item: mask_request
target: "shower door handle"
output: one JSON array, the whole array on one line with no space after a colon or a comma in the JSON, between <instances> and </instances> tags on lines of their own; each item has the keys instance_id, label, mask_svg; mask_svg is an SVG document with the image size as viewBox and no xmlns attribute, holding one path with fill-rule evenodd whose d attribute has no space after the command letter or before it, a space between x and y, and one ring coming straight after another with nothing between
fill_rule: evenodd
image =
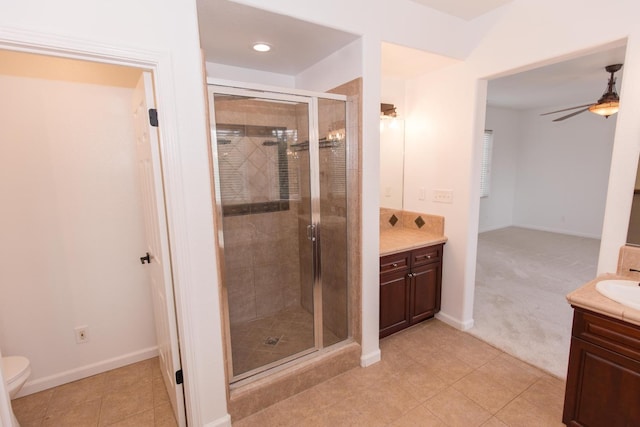
<instances>
[{"instance_id":1,"label":"shower door handle","mask_svg":"<svg viewBox=\"0 0 640 427\"><path fill-rule=\"evenodd\" d=\"M316 226L312 224L307 226L307 237L309 241L315 242L316 240Z\"/></svg>"}]
</instances>

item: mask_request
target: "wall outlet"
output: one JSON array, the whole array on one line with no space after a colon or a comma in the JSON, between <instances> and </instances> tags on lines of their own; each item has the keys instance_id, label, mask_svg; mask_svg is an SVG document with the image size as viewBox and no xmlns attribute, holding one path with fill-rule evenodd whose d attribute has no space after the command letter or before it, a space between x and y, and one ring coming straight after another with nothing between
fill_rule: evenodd
<instances>
[{"instance_id":1,"label":"wall outlet","mask_svg":"<svg viewBox=\"0 0 640 427\"><path fill-rule=\"evenodd\" d=\"M451 204L453 201L453 191L451 190L434 190L433 199L434 202Z\"/></svg>"},{"instance_id":2,"label":"wall outlet","mask_svg":"<svg viewBox=\"0 0 640 427\"><path fill-rule=\"evenodd\" d=\"M85 343L89 341L88 328L88 326L79 326L74 329L76 342L77 344L81 344Z\"/></svg>"}]
</instances>

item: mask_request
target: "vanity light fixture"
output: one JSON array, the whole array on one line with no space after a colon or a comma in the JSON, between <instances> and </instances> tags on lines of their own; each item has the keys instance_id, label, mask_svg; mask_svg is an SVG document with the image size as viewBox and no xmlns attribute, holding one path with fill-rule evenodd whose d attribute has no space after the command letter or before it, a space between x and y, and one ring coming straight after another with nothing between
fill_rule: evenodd
<instances>
[{"instance_id":1,"label":"vanity light fixture","mask_svg":"<svg viewBox=\"0 0 640 427\"><path fill-rule=\"evenodd\" d=\"M258 52L268 52L271 50L271 46L269 44L262 42L257 42L252 46L253 50L257 51Z\"/></svg>"},{"instance_id":2,"label":"vanity light fixture","mask_svg":"<svg viewBox=\"0 0 640 427\"><path fill-rule=\"evenodd\" d=\"M381 113L380 114L380 131L383 132L385 128L385 121L391 119L391 121L388 125L389 128L396 128L398 125L397 120L397 111L396 107L392 104L381 103L380 108Z\"/></svg>"},{"instance_id":3,"label":"vanity light fixture","mask_svg":"<svg viewBox=\"0 0 640 427\"><path fill-rule=\"evenodd\" d=\"M396 107L392 104L381 103L381 118L393 117L393 118L397 117L397 114Z\"/></svg>"}]
</instances>

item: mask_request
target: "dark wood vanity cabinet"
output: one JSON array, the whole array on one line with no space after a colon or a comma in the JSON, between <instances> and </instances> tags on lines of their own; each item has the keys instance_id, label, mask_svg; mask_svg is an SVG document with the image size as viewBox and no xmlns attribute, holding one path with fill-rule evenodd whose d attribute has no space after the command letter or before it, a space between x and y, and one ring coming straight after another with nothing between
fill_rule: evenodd
<instances>
[{"instance_id":1,"label":"dark wood vanity cabinet","mask_svg":"<svg viewBox=\"0 0 640 427\"><path fill-rule=\"evenodd\" d=\"M624 426L640 426L640 327L632 324L576 307L575 308L563 416L563 422L569 426L611 427Z\"/></svg>"},{"instance_id":2,"label":"dark wood vanity cabinet","mask_svg":"<svg viewBox=\"0 0 640 427\"><path fill-rule=\"evenodd\" d=\"M440 310L440 303L443 244L439 244L381 257L380 262L380 338L384 337L431 317Z\"/></svg>"}]
</instances>

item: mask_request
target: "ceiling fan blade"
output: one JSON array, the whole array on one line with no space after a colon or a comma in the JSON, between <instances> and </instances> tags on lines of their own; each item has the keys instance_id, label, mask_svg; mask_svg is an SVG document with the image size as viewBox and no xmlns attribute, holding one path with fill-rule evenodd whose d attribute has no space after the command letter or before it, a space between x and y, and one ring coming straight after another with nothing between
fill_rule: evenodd
<instances>
[{"instance_id":1,"label":"ceiling fan blade","mask_svg":"<svg viewBox=\"0 0 640 427\"><path fill-rule=\"evenodd\" d=\"M585 109L580 110L567 115L553 120L553 122L556 122L564 120L568 118L570 118L577 115L589 110L589 108L585 108Z\"/></svg>"},{"instance_id":2,"label":"ceiling fan blade","mask_svg":"<svg viewBox=\"0 0 640 427\"><path fill-rule=\"evenodd\" d=\"M579 108L589 107L590 106L594 104L587 104L585 105L577 106L559 110L545 113L539 114L542 116L571 110Z\"/></svg>"}]
</instances>

